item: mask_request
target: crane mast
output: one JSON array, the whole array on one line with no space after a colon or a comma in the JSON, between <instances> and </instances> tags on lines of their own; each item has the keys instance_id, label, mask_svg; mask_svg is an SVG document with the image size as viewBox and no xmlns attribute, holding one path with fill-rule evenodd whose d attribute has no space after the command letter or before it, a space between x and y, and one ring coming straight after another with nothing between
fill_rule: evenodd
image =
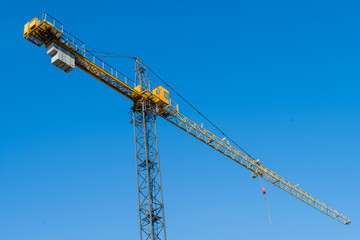
<instances>
[{"instance_id":1,"label":"crane mast","mask_svg":"<svg viewBox=\"0 0 360 240\"><path fill-rule=\"evenodd\" d=\"M161 117L244 167L251 171L254 177L261 177L281 189L332 218L346 225L350 223L350 219L331 207L272 171L250 156L207 130L202 126L192 121L179 112L178 106L173 104L169 98L169 92L161 86L152 87L146 73L146 67L139 59L135 57L135 76L134 87L130 87L130 79L120 72L103 61L87 50L84 43L69 33L65 31L62 24L45 12L26 24L24 30L24 38L40 47L45 44L49 54L52 58L52 63L67 72L73 69L71 61L73 57L76 66L134 102L132 109L132 122L134 127L136 160L138 187L140 239L166 239L164 209L162 191L156 123L157 116ZM66 58L59 57L57 52L62 53Z\"/></svg>"},{"instance_id":2,"label":"crane mast","mask_svg":"<svg viewBox=\"0 0 360 240\"><path fill-rule=\"evenodd\" d=\"M132 122L134 127L135 145L135 152L137 176L138 192L139 223L140 227L140 239L166 239L166 234L164 210L162 190L160 167L156 121L157 114L156 107L153 101L148 100L134 101ZM147 78L146 70L140 60L136 58L135 77L135 85L140 86L144 89L149 89L149 81Z\"/></svg>"}]
</instances>

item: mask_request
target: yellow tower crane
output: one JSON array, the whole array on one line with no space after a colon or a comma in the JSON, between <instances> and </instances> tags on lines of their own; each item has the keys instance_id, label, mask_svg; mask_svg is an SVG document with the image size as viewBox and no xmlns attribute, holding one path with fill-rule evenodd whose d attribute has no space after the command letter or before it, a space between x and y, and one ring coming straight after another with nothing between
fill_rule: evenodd
<instances>
[{"instance_id":1,"label":"yellow tower crane","mask_svg":"<svg viewBox=\"0 0 360 240\"><path fill-rule=\"evenodd\" d=\"M350 223L350 219L269 169L253 158L238 146L234 147L227 141L213 134L200 125L192 121L179 112L178 106L170 101L168 90L161 86L151 87L146 76L146 70L151 70L136 57L136 75L133 87L128 84L129 79L123 74L97 57L90 51L86 49L86 45L81 41L66 31L61 23L47 13L43 13L26 24L24 28L24 38L40 47L44 44L47 49L47 54L51 56L51 63L66 72L70 72L76 67L97 79L134 102L132 122L134 126L137 169L140 233L140 239L166 239L164 208L163 203L156 128L156 117L159 116L174 125L251 171L254 177L259 176L307 204L336 220L346 225Z\"/></svg>"}]
</instances>

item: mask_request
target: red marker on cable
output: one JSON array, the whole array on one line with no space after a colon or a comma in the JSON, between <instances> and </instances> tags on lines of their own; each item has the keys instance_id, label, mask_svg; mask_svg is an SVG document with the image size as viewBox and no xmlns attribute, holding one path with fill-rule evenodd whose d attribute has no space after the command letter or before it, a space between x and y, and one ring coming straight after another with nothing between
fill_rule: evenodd
<instances>
[{"instance_id":1,"label":"red marker on cable","mask_svg":"<svg viewBox=\"0 0 360 240\"><path fill-rule=\"evenodd\" d=\"M262 185L261 190L262 188L262 193L263 193L266 205L269 219L270 225L271 223L271 221L270 214L267 202L266 197L266 191L264 187Z\"/></svg>"},{"instance_id":2,"label":"red marker on cable","mask_svg":"<svg viewBox=\"0 0 360 240\"><path fill-rule=\"evenodd\" d=\"M264 187L262 185L262 192L264 195L265 197L266 192Z\"/></svg>"}]
</instances>

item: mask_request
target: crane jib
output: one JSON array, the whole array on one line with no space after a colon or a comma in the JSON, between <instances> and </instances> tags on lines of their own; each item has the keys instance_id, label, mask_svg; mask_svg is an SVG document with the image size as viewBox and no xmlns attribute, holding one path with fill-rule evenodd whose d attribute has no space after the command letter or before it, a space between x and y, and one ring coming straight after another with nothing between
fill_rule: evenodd
<instances>
[{"instance_id":1,"label":"crane jib","mask_svg":"<svg viewBox=\"0 0 360 240\"><path fill-rule=\"evenodd\" d=\"M253 172L257 176L261 177L285 191L302 201L340 222L344 224L350 224L350 219L339 213L334 209L312 196L303 190L262 165L257 161L233 147L228 143L208 131L201 126L192 121L181 114L172 107L167 107L167 116L162 116L163 118L211 147Z\"/></svg>"}]
</instances>

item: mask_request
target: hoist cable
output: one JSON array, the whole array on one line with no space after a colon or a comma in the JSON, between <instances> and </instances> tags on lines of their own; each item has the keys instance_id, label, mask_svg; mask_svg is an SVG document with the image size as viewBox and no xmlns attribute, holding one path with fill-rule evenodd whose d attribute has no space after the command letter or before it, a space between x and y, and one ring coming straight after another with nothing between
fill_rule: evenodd
<instances>
[{"instance_id":1,"label":"hoist cable","mask_svg":"<svg viewBox=\"0 0 360 240\"><path fill-rule=\"evenodd\" d=\"M114 56L115 57L127 58L131 59L135 59L135 57L125 55L117 54L110 53L102 51L94 50L87 50L90 52L96 53L100 53Z\"/></svg>"},{"instance_id":2,"label":"hoist cable","mask_svg":"<svg viewBox=\"0 0 360 240\"><path fill-rule=\"evenodd\" d=\"M150 68L144 63L143 63L146 68L150 71L160 80L176 94L183 100L200 115L205 119L214 127L240 149L251 158L253 159L250 154L249 154L242 148L233 140L223 131L215 124L203 114L193 105L187 100L179 93L173 88L164 80L158 75Z\"/></svg>"},{"instance_id":3,"label":"hoist cable","mask_svg":"<svg viewBox=\"0 0 360 240\"><path fill-rule=\"evenodd\" d=\"M170 89L184 101L194 110L221 133L221 134L227 138L248 156L253 159L255 159L241 147L231 138L214 123L202 113L192 104L187 100L178 92L173 88L163 79L157 74L148 66L142 61L141 61L143 65L161 81ZM102 57L110 57L117 58L115 57L123 58L134 59L138 59L135 57L124 55L111 53L102 51L92 50L87 50L94 53L99 53L108 55L110 56L99 56Z\"/></svg>"},{"instance_id":4,"label":"hoist cable","mask_svg":"<svg viewBox=\"0 0 360 240\"><path fill-rule=\"evenodd\" d=\"M258 177L259 181L263 195L264 197L267 210L267 212L270 224L272 224L271 217L270 218L270 213L266 197L266 193L265 188L264 188L260 177L259 179Z\"/></svg>"}]
</instances>

